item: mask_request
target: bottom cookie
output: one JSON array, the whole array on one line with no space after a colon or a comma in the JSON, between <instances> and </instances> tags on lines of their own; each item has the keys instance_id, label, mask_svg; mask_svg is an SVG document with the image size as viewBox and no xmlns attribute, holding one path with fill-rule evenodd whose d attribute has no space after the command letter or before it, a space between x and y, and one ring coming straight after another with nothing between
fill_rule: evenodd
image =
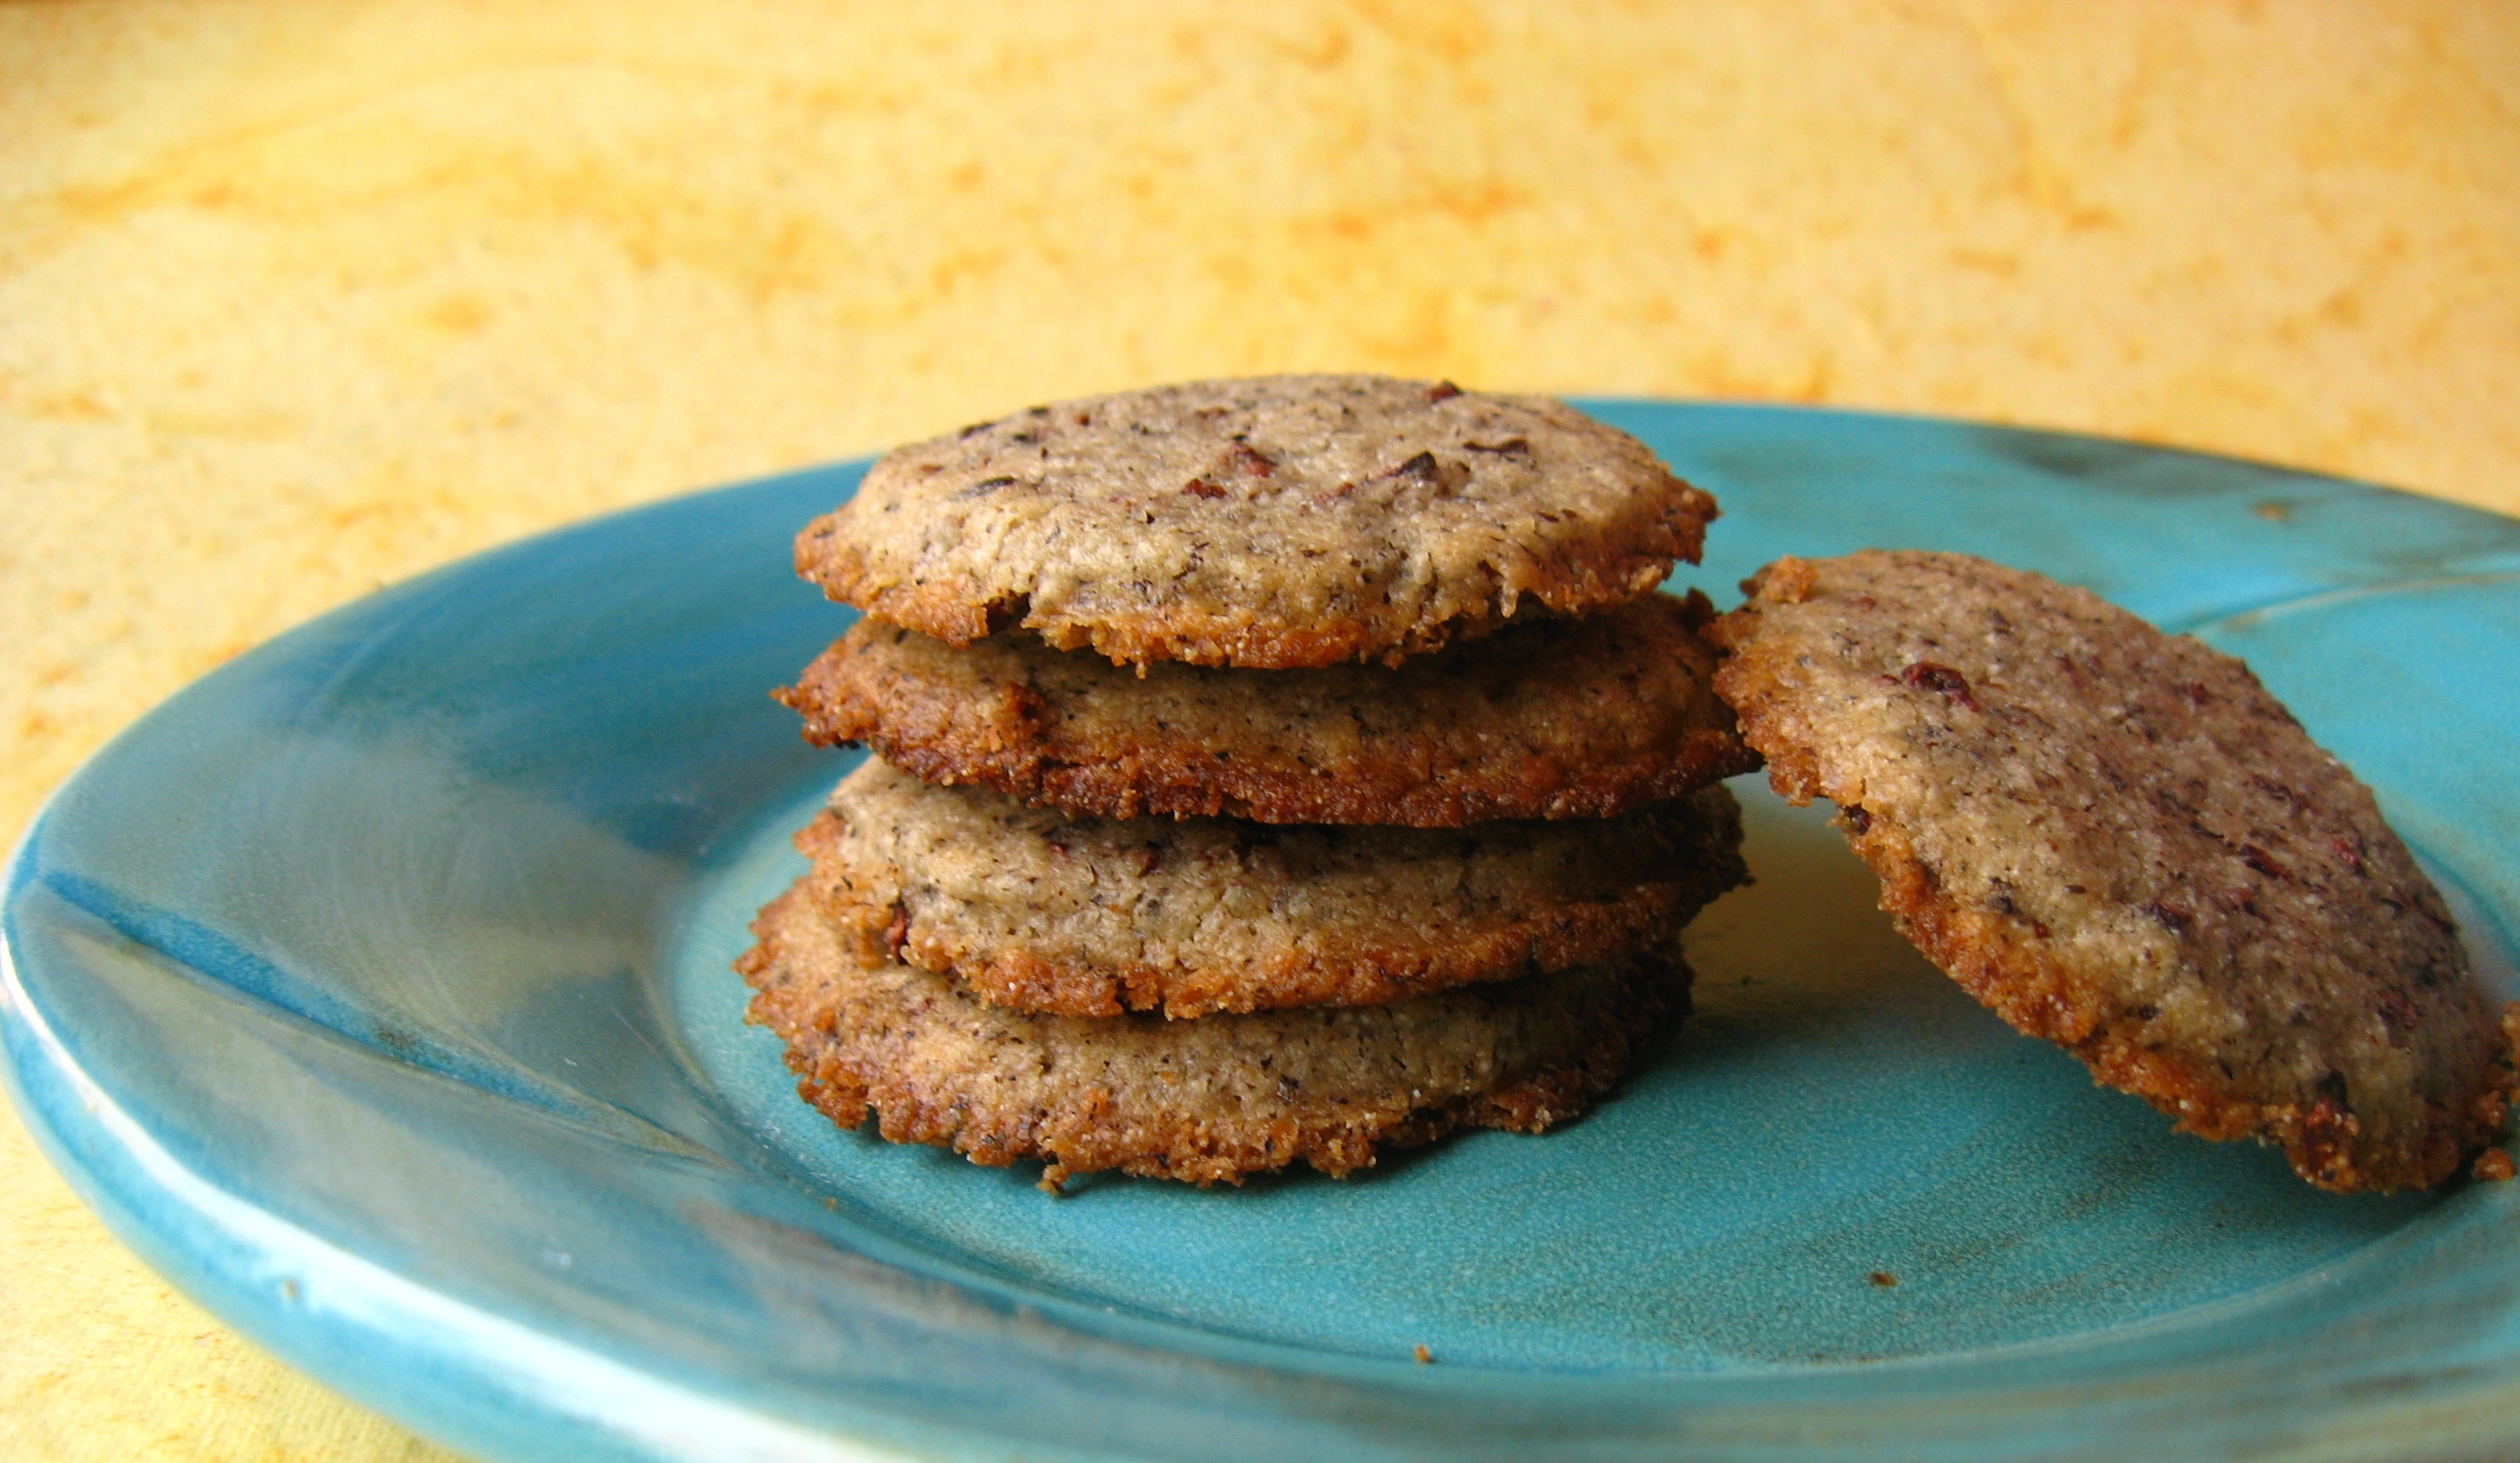
<instances>
[{"instance_id":1,"label":"bottom cookie","mask_svg":"<svg viewBox=\"0 0 2520 1463\"><path fill-rule=\"evenodd\" d=\"M1279 1010L1175 1022L1156 1015L1093 1018L1034 1015L985 1005L934 974L863 956L836 917L802 881L762 909L738 969L757 990L748 1016L783 1039L802 1096L843 1128L855 1129L873 1112L886 1140L950 1146L984 1166L1034 1158L1047 1164L1042 1185L1055 1191L1071 1175L1104 1170L1208 1184L1304 1163L1334 1176L1373 1165L1378 1150L1426 1143L1462 1125L1537 1133L1581 1115L1624 1079L1640 1043L1658 1024L1687 1009L1689 972L1675 954L1457 990L1385 1006Z\"/></svg>"}]
</instances>

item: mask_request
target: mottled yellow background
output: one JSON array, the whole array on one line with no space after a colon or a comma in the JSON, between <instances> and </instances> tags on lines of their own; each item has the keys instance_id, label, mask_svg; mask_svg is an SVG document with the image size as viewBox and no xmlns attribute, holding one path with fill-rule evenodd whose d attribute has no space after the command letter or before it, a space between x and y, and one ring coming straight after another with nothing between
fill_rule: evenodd
<instances>
[{"instance_id":1,"label":"mottled yellow background","mask_svg":"<svg viewBox=\"0 0 2520 1463\"><path fill-rule=\"evenodd\" d=\"M1750 397L1964 414L2239 452L2520 510L2520 7L2494 3L1801 3L619 4L0 4L0 827L20 829L45 792L118 727L221 659L333 604L482 545L652 496L862 451L1036 400L1176 377L1286 369L1382 369L1503 388ZM158 1283L80 1210L12 1120L0 1119L0 1457L101 1459L423 1459L445 1455L281 1369Z\"/></svg>"}]
</instances>

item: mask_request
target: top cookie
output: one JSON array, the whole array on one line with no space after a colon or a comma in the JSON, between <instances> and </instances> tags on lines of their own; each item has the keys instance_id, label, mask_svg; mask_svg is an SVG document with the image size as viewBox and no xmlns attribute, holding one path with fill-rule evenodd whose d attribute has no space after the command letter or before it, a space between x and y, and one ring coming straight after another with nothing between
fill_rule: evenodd
<instances>
[{"instance_id":1,"label":"top cookie","mask_svg":"<svg viewBox=\"0 0 2520 1463\"><path fill-rule=\"evenodd\" d=\"M961 645L1016 623L1060 649L1090 645L1117 663L1165 661L1284 670L1377 658L1391 663L1533 612L1577 615L1653 591L1678 558L1695 562L1714 500L1676 478L1642 444L1557 402L1365 376L1298 376L1188 383L1047 406L892 452L872 468L854 499L807 527L796 542L797 572L872 615Z\"/></svg>"},{"instance_id":2,"label":"top cookie","mask_svg":"<svg viewBox=\"0 0 2520 1463\"><path fill-rule=\"evenodd\" d=\"M1778 560L1750 582L1751 601L1713 628L1733 653L1715 678L1780 792L1799 803L1821 794L1840 805L1839 824L1884 882L1883 905L1926 954L2018 1029L2065 1044L2105 1083L2137 1093L2203 1136L2278 1141L2305 1179L2340 1191L2438 1184L2498 1131L2515 1076L2501 1013L2473 978L2444 904L2358 780L2316 743L2236 659L2158 630L2086 592L1960 555L1868 552L1828 561Z\"/></svg>"}]
</instances>

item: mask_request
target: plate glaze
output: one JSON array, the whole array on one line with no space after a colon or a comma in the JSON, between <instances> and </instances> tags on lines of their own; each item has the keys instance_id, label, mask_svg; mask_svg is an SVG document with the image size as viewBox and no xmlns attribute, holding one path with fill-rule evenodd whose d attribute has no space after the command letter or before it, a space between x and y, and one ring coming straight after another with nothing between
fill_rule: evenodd
<instances>
[{"instance_id":1,"label":"plate glaze","mask_svg":"<svg viewBox=\"0 0 2520 1463\"><path fill-rule=\"evenodd\" d=\"M2345 1199L2308 1189L2270 1149L2200 1143L1980 1009L1890 933L1868 877L1822 821L1742 779L1757 885L1720 902L1690 932L1700 1010L1613 1103L1549 1138L1479 1132L1339 1183L1307 1174L1216 1192L1099 1177L1047 1197L1033 1177L835 1130L803 1105L730 968L752 909L803 866L785 841L851 759L810 749L767 697L848 622L787 570L788 536L854 487L859 464L725 489L593 522L450 566L298 629L203 679L112 743L51 800L7 878L5 1047L20 1105L50 1153L121 1236L184 1289L294 1365L453 1445L487 1458L1860 1458L2478 1456L2520 1447L2520 1184ZM2449 893L2489 981L2509 994L2520 906L2520 522L2329 478L2093 439L1858 414L1609 401L1585 405L1642 437L1725 506L1694 582L1717 596L1768 557L1883 546L1967 551L2056 575L2241 655L2365 781Z\"/></svg>"}]
</instances>

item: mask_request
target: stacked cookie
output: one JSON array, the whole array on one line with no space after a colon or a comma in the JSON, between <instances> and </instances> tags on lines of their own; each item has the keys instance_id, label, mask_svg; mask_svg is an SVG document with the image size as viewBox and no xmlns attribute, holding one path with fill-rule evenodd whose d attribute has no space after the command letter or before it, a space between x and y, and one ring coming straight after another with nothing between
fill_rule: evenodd
<instances>
[{"instance_id":1,"label":"stacked cookie","mask_svg":"<svg viewBox=\"0 0 2520 1463\"><path fill-rule=\"evenodd\" d=\"M1042 1159L1046 1185L1101 1168L1211 1183L1300 1162L1338 1175L1464 1124L1538 1131L1580 1113L1619 1082L1643 1037L1687 1003L1678 934L1700 907L1743 878L1738 810L1716 781L1758 765L1710 688L1709 605L1652 593L1677 559L1693 560L1714 507L1633 439L1556 403L1373 377L1303 377L1197 383L1046 407L891 454L849 503L799 536L798 570L867 616L783 693L817 741L874 748L799 840L813 870L764 910L742 968L809 1100L848 1128L875 1114L885 1138L952 1145L982 1163Z\"/></svg>"}]
</instances>

